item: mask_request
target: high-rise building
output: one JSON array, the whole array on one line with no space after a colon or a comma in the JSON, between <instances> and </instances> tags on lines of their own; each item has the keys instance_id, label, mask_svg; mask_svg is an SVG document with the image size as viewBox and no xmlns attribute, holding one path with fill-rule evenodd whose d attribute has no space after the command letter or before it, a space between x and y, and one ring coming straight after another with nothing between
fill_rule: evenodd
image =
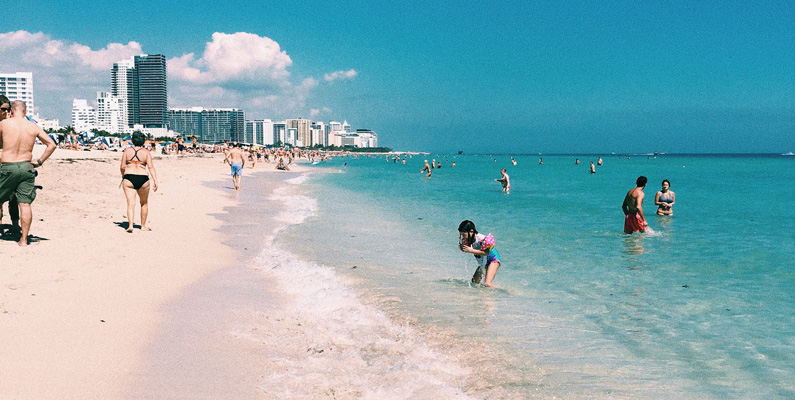
<instances>
[{"instance_id":1,"label":"high-rise building","mask_svg":"<svg viewBox=\"0 0 795 400\"><path fill-rule=\"evenodd\" d=\"M288 129L296 129L296 142L291 144L301 147L306 146L311 146L311 131L312 121L307 119L300 119L290 119L286 120L287 125Z\"/></svg>"},{"instance_id":2,"label":"high-rise building","mask_svg":"<svg viewBox=\"0 0 795 400\"><path fill-rule=\"evenodd\" d=\"M147 128L166 128L168 116L166 60L165 55L157 55L142 55L134 57L134 61L136 73L138 80L138 92L134 102L134 107L138 114L138 119L134 122L142 125Z\"/></svg>"},{"instance_id":3,"label":"high-rise building","mask_svg":"<svg viewBox=\"0 0 795 400\"><path fill-rule=\"evenodd\" d=\"M260 145L272 145L275 143L274 136L274 124L272 120L268 119L262 120L250 120L245 122L246 126L245 138L245 142L248 143Z\"/></svg>"},{"instance_id":4,"label":"high-rise building","mask_svg":"<svg viewBox=\"0 0 795 400\"><path fill-rule=\"evenodd\" d=\"M0 94L4 95L12 101L19 100L25 102L27 110L27 114L31 115L36 112L34 103L33 88L33 83L32 72L17 72L15 73L0 73Z\"/></svg>"},{"instance_id":5,"label":"high-rise building","mask_svg":"<svg viewBox=\"0 0 795 400\"><path fill-rule=\"evenodd\" d=\"M233 108L225 109L213 109L198 107L182 109L170 109L168 116L168 123L171 130L180 134L188 136L196 136L199 141L206 143L217 143L227 140L235 142L243 142L245 138L245 116L243 110Z\"/></svg>"},{"instance_id":6,"label":"high-rise building","mask_svg":"<svg viewBox=\"0 0 795 400\"><path fill-rule=\"evenodd\" d=\"M134 65L134 59L126 59L113 64L111 72L111 94L120 99L119 102L122 110L122 114L120 124L125 130L132 125L131 121L135 121L134 111L130 106L130 101L137 90L137 82Z\"/></svg>"},{"instance_id":7,"label":"high-rise building","mask_svg":"<svg viewBox=\"0 0 795 400\"><path fill-rule=\"evenodd\" d=\"M185 136L195 136L200 139L202 135L201 128L201 119L203 108L199 107L194 107L192 108L180 108L170 109L169 112L168 125L170 130Z\"/></svg>"},{"instance_id":8,"label":"high-rise building","mask_svg":"<svg viewBox=\"0 0 795 400\"><path fill-rule=\"evenodd\" d=\"M169 116L167 104L167 83L166 58L162 55L139 55L127 60L122 60L114 64L111 71L112 95L119 97L126 112L127 119L126 126L131 128L134 124L139 124L146 128L163 128L167 126Z\"/></svg>"},{"instance_id":9,"label":"high-rise building","mask_svg":"<svg viewBox=\"0 0 795 400\"><path fill-rule=\"evenodd\" d=\"M96 116L94 107L89 106L87 100L83 99L73 99L72 114L72 125L75 132L80 133L91 130L96 128Z\"/></svg>"},{"instance_id":10,"label":"high-rise building","mask_svg":"<svg viewBox=\"0 0 795 400\"><path fill-rule=\"evenodd\" d=\"M286 144L291 144L286 141L288 140L287 133L287 124L283 121L278 122L274 122L273 126L273 130L274 140L276 145L282 146Z\"/></svg>"},{"instance_id":11,"label":"high-rise building","mask_svg":"<svg viewBox=\"0 0 795 400\"><path fill-rule=\"evenodd\" d=\"M119 97L111 95L111 92L97 92L96 125L97 129L105 131L109 133L121 133L125 132L125 127L122 123L124 112L122 108L122 103Z\"/></svg>"}]
</instances>

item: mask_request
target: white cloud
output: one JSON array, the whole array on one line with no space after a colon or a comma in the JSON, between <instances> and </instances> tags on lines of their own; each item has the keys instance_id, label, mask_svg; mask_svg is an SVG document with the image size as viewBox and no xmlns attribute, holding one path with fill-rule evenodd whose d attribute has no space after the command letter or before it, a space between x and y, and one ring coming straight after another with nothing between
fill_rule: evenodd
<instances>
[{"instance_id":1,"label":"white cloud","mask_svg":"<svg viewBox=\"0 0 795 400\"><path fill-rule=\"evenodd\" d=\"M207 42L202 58L196 59L194 53L189 53L182 56L168 60L169 66L169 76L179 80L202 84L244 80L256 83L267 83L278 86L286 85L290 76L287 68L292 65L292 61L285 51L281 50L278 43L269 38L243 32L228 34L216 32L212 36L212 42Z\"/></svg>"},{"instance_id":2,"label":"white cloud","mask_svg":"<svg viewBox=\"0 0 795 400\"><path fill-rule=\"evenodd\" d=\"M327 107L323 107L319 109L313 107L310 111L310 117L314 119L316 117L323 114L327 114L331 113L331 109Z\"/></svg>"},{"instance_id":3,"label":"white cloud","mask_svg":"<svg viewBox=\"0 0 795 400\"><path fill-rule=\"evenodd\" d=\"M320 83L318 78L310 77L294 78L289 71L294 61L277 42L267 37L243 32L229 34L216 32L205 45L200 57L196 53L186 51L183 55L167 59L169 100L169 107L201 106L206 107L235 107L244 109L251 117L282 118L310 113L307 105ZM97 91L110 91L110 72L113 63L146 52L138 42L131 41L126 44L110 43L97 51L84 44L61 40L41 32L14 31L0 34L0 66L3 72L33 72L36 106L44 118L60 118L63 124L69 124L72 98L83 98L93 102ZM322 78L327 82L354 78L357 73L352 69L327 74ZM157 50L148 49L151 54L158 54ZM319 114L325 112L323 108L317 108Z\"/></svg>"},{"instance_id":4,"label":"white cloud","mask_svg":"<svg viewBox=\"0 0 795 400\"><path fill-rule=\"evenodd\" d=\"M329 74L324 74L324 79L328 82L332 82L336 80L351 80L356 77L358 73L353 69L346 71L336 71Z\"/></svg>"}]
</instances>

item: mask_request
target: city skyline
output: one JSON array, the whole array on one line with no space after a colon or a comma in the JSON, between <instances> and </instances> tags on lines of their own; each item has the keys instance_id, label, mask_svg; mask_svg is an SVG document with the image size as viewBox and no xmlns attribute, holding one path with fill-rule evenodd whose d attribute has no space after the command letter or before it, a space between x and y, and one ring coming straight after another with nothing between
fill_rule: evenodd
<instances>
[{"instance_id":1,"label":"city skyline","mask_svg":"<svg viewBox=\"0 0 795 400\"><path fill-rule=\"evenodd\" d=\"M569 152L789 152L795 145L795 23L795 10L785 2L704 4L605 2L507 4L495 1L442 7L415 2L399 5L328 2L250 4L243 2L207 3L205 8L181 2L145 11L132 4L92 7L82 0L68 4L46 1L39 5L51 11L29 21L13 20L0 37L0 56L3 72L33 71L38 108L44 117L64 119L73 98L91 98L106 87L111 63L138 54L164 54L168 61L169 107L207 106L245 109L248 119L348 120L378 132L380 144L397 150L542 153ZM214 7L236 12L220 17Z\"/></svg>"}]
</instances>

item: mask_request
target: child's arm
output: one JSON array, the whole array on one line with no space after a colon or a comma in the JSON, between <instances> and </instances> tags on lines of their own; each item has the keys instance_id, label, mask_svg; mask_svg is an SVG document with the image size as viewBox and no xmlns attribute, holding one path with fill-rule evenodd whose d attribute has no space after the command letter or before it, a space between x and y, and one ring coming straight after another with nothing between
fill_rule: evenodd
<instances>
[{"instance_id":1,"label":"child's arm","mask_svg":"<svg viewBox=\"0 0 795 400\"><path fill-rule=\"evenodd\" d=\"M459 247L461 251L469 253L476 255L484 256L488 255L488 253L484 251L475 249L471 246L466 245L464 244L460 244Z\"/></svg>"}]
</instances>

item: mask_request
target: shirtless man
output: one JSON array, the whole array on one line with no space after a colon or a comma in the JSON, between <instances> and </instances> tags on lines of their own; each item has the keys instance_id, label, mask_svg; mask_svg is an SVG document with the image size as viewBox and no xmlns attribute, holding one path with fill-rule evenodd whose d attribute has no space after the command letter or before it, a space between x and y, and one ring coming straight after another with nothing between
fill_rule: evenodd
<instances>
[{"instance_id":1,"label":"shirtless man","mask_svg":"<svg viewBox=\"0 0 795 400\"><path fill-rule=\"evenodd\" d=\"M644 194L643 190L647 182L647 178L644 176L639 176L636 181L636 187L628 191L622 205L622 209L625 215L624 232L631 235L634 232L644 232L648 225L643 212L642 203L644 199Z\"/></svg>"},{"instance_id":2,"label":"shirtless man","mask_svg":"<svg viewBox=\"0 0 795 400\"><path fill-rule=\"evenodd\" d=\"M19 221L19 214L18 205L14 197L12 195L9 204L9 212L12 223L12 232L20 232ZM0 94L0 121L10 117L11 115L11 101L5 96ZM0 224L2 223L3 211L2 207L6 200L0 200ZM0 148L0 158L2 154L2 148ZM2 228L0 228L0 234L3 234Z\"/></svg>"},{"instance_id":3,"label":"shirtless man","mask_svg":"<svg viewBox=\"0 0 795 400\"><path fill-rule=\"evenodd\" d=\"M245 158L241 149L239 143L235 143L232 148L228 152L226 161L230 163L231 167L231 172L234 186L236 190L240 190L240 185L242 177L242 171L245 164Z\"/></svg>"},{"instance_id":4,"label":"shirtless man","mask_svg":"<svg viewBox=\"0 0 795 400\"><path fill-rule=\"evenodd\" d=\"M500 182L502 185L503 189L503 193L507 193L506 194L510 193L510 179L506 169L502 168L500 172L501 172L502 176L500 179L495 179L495 181Z\"/></svg>"},{"instance_id":5,"label":"shirtless man","mask_svg":"<svg viewBox=\"0 0 795 400\"><path fill-rule=\"evenodd\" d=\"M430 178L432 174L432 170L430 166L429 165L427 160L425 160L424 163L424 167L420 172L422 173L427 171L427 177ZM435 163L435 160L434 161Z\"/></svg>"},{"instance_id":6,"label":"shirtless man","mask_svg":"<svg viewBox=\"0 0 795 400\"><path fill-rule=\"evenodd\" d=\"M56 146L53 140L37 125L26 119L26 106L24 102L17 100L11 103L12 116L0 122L0 146L3 150L0 161L0 201L8 200L12 193L16 197L19 207L21 222L21 237L17 245L24 247L28 245L28 235L32 220L32 209L31 204L36 197L34 167L40 167L54 151ZM32 153L36 137L47 146L41 157L32 162Z\"/></svg>"}]
</instances>

